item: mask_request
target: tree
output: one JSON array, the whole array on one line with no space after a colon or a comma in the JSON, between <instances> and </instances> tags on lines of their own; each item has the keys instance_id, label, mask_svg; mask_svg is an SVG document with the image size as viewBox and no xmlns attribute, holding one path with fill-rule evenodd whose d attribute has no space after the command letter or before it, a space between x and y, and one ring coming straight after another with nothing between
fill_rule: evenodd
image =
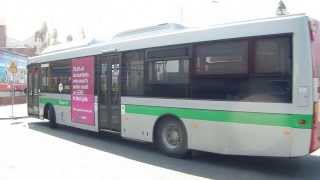
<instances>
[{"instance_id":1,"label":"tree","mask_svg":"<svg viewBox=\"0 0 320 180\"><path fill-rule=\"evenodd\" d=\"M43 22L42 26L40 30L40 38L43 43L46 39L48 34L47 35L48 31L48 27L46 22Z\"/></svg>"},{"instance_id":2,"label":"tree","mask_svg":"<svg viewBox=\"0 0 320 180\"><path fill-rule=\"evenodd\" d=\"M278 4L278 7L276 13L278 16L287 15L288 14L286 5L284 3L282 0L280 0Z\"/></svg>"},{"instance_id":3,"label":"tree","mask_svg":"<svg viewBox=\"0 0 320 180\"><path fill-rule=\"evenodd\" d=\"M86 34L84 28L82 26L81 31L81 35L82 39L85 39L86 38Z\"/></svg>"},{"instance_id":4,"label":"tree","mask_svg":"<svg viewBox=\"0 0 320 180\"><path fill-rule=\"evenodd\" d=\"M51 44L56 45L54 44L58 44L58 32L56 28L54 28L51 36L52 42Z\"/></svg>"},{"instance_id":5,"label":"tree","mask_svg":"<svg viewBox=\"0 0 320 180\"><path fill-rule=\"evenodd\" d=\"M74 41L73 40L73 38L71 34L69 34L66 39L67 41L68 42Z\"/></svg>"},{"instance_id":6,"label":"tree","mask_svg":"<svg viewBox=\"0 0 320 180\"><path fill-rule=\"evenodd\" d=\"M41 28L35 32L34 37L36 52L38 54L42 53L40 52L42 51L49 46L49 36L47 23L44 21L42 24Z\"/></svg>"},{"instance_id":7,"label":"tree","mask_svg":"<svg viewBox=\"0 0 320 180\"><path fill-rule=\"evenodd\" d=\"M40 32L41 31L37 30L34 35L34 41L36 42L40 41Z\"/></svg>"}]
</instances>

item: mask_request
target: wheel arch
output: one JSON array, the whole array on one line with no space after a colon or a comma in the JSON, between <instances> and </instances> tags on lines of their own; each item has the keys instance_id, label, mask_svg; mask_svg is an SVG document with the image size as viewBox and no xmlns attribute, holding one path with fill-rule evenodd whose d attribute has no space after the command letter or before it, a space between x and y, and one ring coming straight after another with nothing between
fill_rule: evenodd
<instances>
[{"instance_id":1,"label":"wheel arch","mask_svg":"<svg viewBox=\"0 0 320 180\"><path fill-rule=\"evenodd\" d=\"M189 134L186 127L184 123L179 116L175 115L171 113L168 113L164 114L158 117L155 122L153 127L152 136L152 142L155 143L156 141L156 133L157 129L162 122L165 121L166 118L172 118L179 122L182 126L185 132L187 137L186 136L187 140L187 147L188 145L188 134Z\"/></svg>"},{"instance_id":2,"label":"wheel arch","mask_svg":"<svg viewBox=\"0 0 320 180\"><path fill-rule=\"evenodd\" d=\"M54 112L55 115L55 110L53 105L51 103L47 103L44 105L43 112L43 117L44 119L48 119L48 110L51 106Z\"/></svg>"}]
</instances>

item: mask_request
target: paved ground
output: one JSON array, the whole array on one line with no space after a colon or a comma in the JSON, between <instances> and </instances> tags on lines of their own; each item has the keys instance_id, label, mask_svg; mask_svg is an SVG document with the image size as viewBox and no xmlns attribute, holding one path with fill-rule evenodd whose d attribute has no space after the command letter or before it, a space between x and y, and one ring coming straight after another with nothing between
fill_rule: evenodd
<instances>
[{"instance_id":1,"label":"paved ground","mask_svg":"<svg viewBox=\"0 0 320 180\"><path fill-rule=\"evenodd\" d=\"M27 104L17 104L13 106L13 116L16 117L26 117L27 115ZM1 105L0 108L0 119L4 119L12 117L12 106L10 105Z\"/></svg>"},{"instance_id":2,"label":"paved ground","mask_svg":"<svg viewBox=\"0 0 320 180\"><path fill-rule=\"evenodd\" d=\"M100 135L70 128L64 127L54 130L49 128L47 122L31 118L14 120L0 120L0 180L14 179L21 180L26 179L39 180L78 179L76 180L117 179L145 179L149 180L159 179L163 180L170 179L207 179L230 180L228 179L244 180L265 179L316 180L320 179L320 159L317 155L320 151L313 155L300 158L291 159L285 158L264 158L246 157L226 156L204 153L196 153L192 159L177 159L167 157L157 152L151 145L127 141L111 135Z\"/></svg>"}]
</instances>

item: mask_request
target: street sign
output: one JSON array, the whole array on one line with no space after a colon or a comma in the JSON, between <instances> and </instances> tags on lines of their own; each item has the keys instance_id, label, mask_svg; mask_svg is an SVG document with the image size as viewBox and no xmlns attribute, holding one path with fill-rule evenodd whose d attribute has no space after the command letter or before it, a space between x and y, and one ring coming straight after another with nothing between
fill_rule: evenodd
<instances>
[{"instance_id":1,"label":"street sign","mask_svg":"<svg viewBox=\"0 0 320 180\"><path fill-rule=\"evenodd\" d=\"M11 61L11 62L8 68L9 72L13 73L11 74L16 74L17 72L17 66L15 62L16 61Z\"/></svg>"}]
</instances>

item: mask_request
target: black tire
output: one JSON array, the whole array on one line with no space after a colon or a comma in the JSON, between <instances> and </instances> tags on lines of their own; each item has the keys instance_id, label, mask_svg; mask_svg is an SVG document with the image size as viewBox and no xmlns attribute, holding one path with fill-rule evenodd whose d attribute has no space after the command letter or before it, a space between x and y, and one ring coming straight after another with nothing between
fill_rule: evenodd
<instances>
[{"instance_id":1,"label":"black tire","mask_svg":"<svg viewBox=\"0 0 320 180\"><path fill-rule=\"evenodd\" d=\"M187 140L187 134L184 126L180 121L175 118L171 117L167 117L161 121L156 128L156 139L155 139L157 147L158 147L160 151L170 156L174 157L183 158L187 156L189 154Z\"/></svg>"},{"instance_id":2,"label":"black tire","mask_svg":"<svg viewBox=\"0 0 320 180\"><path fill-rule=\"evenodd\" d=\"M49 126L52 128L57 128L56 119L54 108L51 106L49 106L47 110L47 115L49 122Z\"/></svg>"}]
</instances>

